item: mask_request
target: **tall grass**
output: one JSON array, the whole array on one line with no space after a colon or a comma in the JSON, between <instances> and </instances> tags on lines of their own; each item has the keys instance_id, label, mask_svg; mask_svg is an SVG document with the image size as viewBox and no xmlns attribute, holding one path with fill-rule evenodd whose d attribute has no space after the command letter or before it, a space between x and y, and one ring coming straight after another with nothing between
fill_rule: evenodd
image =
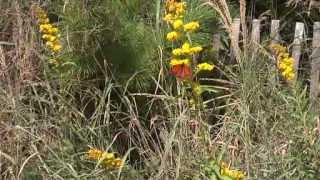
<instances>
[{"instance_id":1,"label":"tall grass","mask_svg":"<svg viewBox=\"0 0 320 180\"><path fill-rule=\"evenodd\" d=\"M68 71L55 72L50 70L41 50L41 42L36 37L35 25L30 22L27 6L21 2L7 3L1 9L9 19L0 18L1 37L8 37L4 41L15 46L0 43L0 61L15 63L15 59L20 59L12 54L20 53L23 62L40 60L37 78L28 81L15 93L11 92L7 81L0 91L0 179L209 179L213 177L210 162L223 160L233 167L245 171L248 179L317 179L320 175L319 169L320 163L319 118L309 110L307 87L301 82L291 85L283 81L273 83L269 82L273 66L269 57L261 53L253 58L239 55L241 64L231 65L222 65L229 57L224 55L212 55L214 46L209 44L203 56L221 58L212 61L220 65L210 77L201 77L200 81L216 87L215 93L203 94L205 108L200 111L190 107L188 98L183 96L184 90L181 83L168 76L166 46L162 39L167 27L154 17L161 17L161 12L156 2L144 3L140 1L110 1L104 0L92 2L79 0L64 4L49 2L49 8L59 23L66 46L64 58L69 58L77 64ZM199 2L190 0L191 8L190 19L197 18L206 25L195 39L208 44L212 39L207 36L218 31L209 29L220 21L213 11ZM86 159L85 152L91 147L116 152L126 160L126 165L119 170L109 171ZM14 24L18 20L13 17L22 17L23 25L16 28L9 28L8 24ZM22 34L16 40L25 42L26 47L15 41L11 31L16 31ZM20 67L13 71L22 73L29 68ZM35 58L27 56L28 49ZM231 18L232 12L227 15L226 20ZM15 16L9 16L11 10ZM8 79L16 77L7 75ZM110 16L115 12L118 16Z\"/></svg>"}]
</instances>

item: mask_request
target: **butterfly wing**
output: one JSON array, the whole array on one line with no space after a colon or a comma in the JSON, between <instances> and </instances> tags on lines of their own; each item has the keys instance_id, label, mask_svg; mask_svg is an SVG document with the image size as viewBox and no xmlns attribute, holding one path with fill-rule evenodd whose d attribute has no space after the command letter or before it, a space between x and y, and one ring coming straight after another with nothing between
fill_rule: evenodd
<instances>
[{"instance_id":1,"label":"butterfly wing","mask_svg":"<svg viewBox=\"0 0 320 180\"><path fill-rule=\"evenodd\" d=\"M181 80L187 79L191 79L192 77L192 71L189 65L183 64L179 64L181 65L175 65L171 67L171 74L178 78L179 79L183 79Z\"/></svg>"}]
</instances>

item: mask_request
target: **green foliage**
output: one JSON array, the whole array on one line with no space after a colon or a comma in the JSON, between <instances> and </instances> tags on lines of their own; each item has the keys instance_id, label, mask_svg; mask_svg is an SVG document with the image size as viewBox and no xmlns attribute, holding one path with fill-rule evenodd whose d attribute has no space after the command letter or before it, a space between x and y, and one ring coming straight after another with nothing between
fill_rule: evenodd
<instances>
[{"instance_id":1,"label":"green foliage","mask_svg":"<svg viewBox=\"0 0 320 180\"><path fill-rule=\"evenodd\" d=\"M104 76L112 74L112 78L124 85L132 76L134 80L130 87L137 89L137 88L148 89L150 79L150 75L154 74L156 68L155 57L157 57L157 45L155 41L155 36L152 27L153 21L150 17L149 12L143 12L142 9L151 9L151 3L143 3L140 1L114 1L104 0L87 3L79 0L66 4L65 11L61 13L62 5L57 7L60 11L55 12L60 15L60 25L63 30L67 54L65 58L70 58L74 64L69 72L76 76L80 75L84 78L96 78L100 79Z\"/></svg>"},{"instance_id":2,"label":"green foliage","mask_svg":"<svg viewBox=\"0 0 320 180\"><path fill-rule=\"evenodd\" d=\"M219 72L229 80L218 81L217 74L203 74L204 82L203 89L211 92L205 100L211 106L196 112L192 109L185 97L174 95L181 91L181 82L175 83L165 70L170 45L163 42L167 28L162 19L161 0L102 0L90 1L84 0L60 1L46 1L44 5L53 21L57 22L62 32L64 51L60 58L69 60L74 63L61 71L47 73L46 68L37 82L29 82L26 89L19 97L0 89L0 127L1 131L0 142L0 179L158 179L217 179L230 180L221 175L220 157L212 160L206 157L216 157L219 152L225 161L246 172L249 179L315 179L319 177L320 155L319 127L315 114L310 112L307 91L308 87L300 82L295 86L279 80L272 82L273 65L269 57L263 55L243 57L242 63L234 65L218 64ZM223 37L227 37L218 26L220 21L215 12L197 0L188 0L189 13L186 20L200 20L201 30L193 38L196 43L207 45L203 53L201 59L223 62L229 61L228 56L219 56L219 52L213 52L212 33L220 33ZM115 151L127 161L125 167L119 171L108 171L87 160L84 155L89 146ZM289 8L281 5L272 16L287 18L286 22L293 22L298 19L284 14L276 14ZM256 6L261 11L275 5L268 1L258 0ZM0 8L16 8L13 1L3 1ZM239 1L234 1L231 6L232 16L237 16L236 6ZM30 5L25 1L17 1L23 10ZM1 18L0 23L1 28L6 26L8 20ZM164 72L159 72L160 67L164 67ZM6 47L1 45L2 50L7 51ZM39 49L40 56L46 60ZM220 86L219 93L215 91Z\"/></svg>"}]
</instances>

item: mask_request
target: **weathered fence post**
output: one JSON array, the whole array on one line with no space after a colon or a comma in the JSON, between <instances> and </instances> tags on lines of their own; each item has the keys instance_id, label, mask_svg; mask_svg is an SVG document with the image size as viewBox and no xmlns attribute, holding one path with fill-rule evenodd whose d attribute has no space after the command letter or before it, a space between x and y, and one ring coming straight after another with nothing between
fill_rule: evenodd
<instances>
[{"instance_id":1,"label":"weathered fence post","mask_svg":"<svg viewBox=\"0 0 320 180\"><path fill-rule=\"evenodd\" d=\"M271 44L275 44L280 43L281 39L280 34L280 20L272 20L271 23L271 35L270 33L271 40Z\"/></svg>"},{"instance_id":2,"label":"weathered fence post","mask_svg":"<svg viewBox=\"0 0 320 180\"><path fill-rule=\"evenodd\" d=\"M299 62L301 54L301 49L303 41L304 33L304 24L299 22L297 22L295 28L295 33L293 45L292 56L294 59L295 60L294 65L295 77L295 81L297 80L298 74Z\"/></svg>"},{"instance_id":3,"label":"weathered fence post","mask_svg":"<svg viewBox=\"0 0 320 180\"><path fill-rule=\"evenodd\" d=\"M311 110L314 112L318 112L318 108L319 108L318 104L319 86L320 64L320 22L315 22L313 28L313 36L312 47L311 64L311 68L310 87L310 100Z\"/></svg>"},{"instance_id":4,"label":"weathered fence post","mask_svg":"<svg viewBox=\"0 0 320 180\"><path fill-rule=\"evenodd\" d=\"M252 50L252 58L255 58L259 48L260 40L260 22L262 22L258 19L254 19L252 23L251 40L250 46Z\"/></svg>"},{"instance_id":5,"label":"weathered fence post","mask_svg":"<svg viewBox=\"0 0 320 180\"><path fill-rule=\"evenodd\" d=\"M271 40L271 44L276 44L280 43L281 39L280 34L280 20L272 20L271 23L271 31L270 36ZM270 80L272 84L275 84L277 81L277 76L278 72L276 64L277 64L277 59L273 65L271 72L272 74L271 73L271 78Z\"/></svg>"},{"instance_id":6,"label":"weathered fence post","mask_svg":"<svg viewBox=\"0 0 320 180\"><path fill-rule=\"evenodd\" d=\"M240 20L239 18L235 18L232 23L231 46L231 56L232 62L235 58L238 62L240 60L239 57L240 59L239 52L240 54L239 49L239 42L240 26Z\"/></svg>"},{"instance_id":7,"label":"weathered fence post","mask_svg":"<svg viewBox=\"0 0 320 180\"><path fill-rule=\"evenodd\" d=\"M252 23L252 29L251 38L251 42L254 44L251 44L255 47L257 47L257 44L261 43L260 42L260 26L261 22L260 24L261 21L258 19L254 19Z\"/></svg>"}]
</instances>

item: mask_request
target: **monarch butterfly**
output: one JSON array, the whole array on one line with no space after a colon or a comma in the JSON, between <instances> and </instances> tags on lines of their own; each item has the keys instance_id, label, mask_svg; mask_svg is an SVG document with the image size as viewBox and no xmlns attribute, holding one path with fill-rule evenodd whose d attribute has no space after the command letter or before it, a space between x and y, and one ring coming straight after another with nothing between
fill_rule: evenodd
<instances>
[{"instance_id":1,"label":"monarch butterfly","mask_svg":"<svg viewBox=\"0 0 320 180\"><path fill-rule=\"evenodd\" d=\"M179 65L174 65L172 66L170 71L172 75L173 75L179 79L183 80L187 79L191 79L192 77L192 70L188 64L177 64Z\"/></svg>"}]
</instances>

